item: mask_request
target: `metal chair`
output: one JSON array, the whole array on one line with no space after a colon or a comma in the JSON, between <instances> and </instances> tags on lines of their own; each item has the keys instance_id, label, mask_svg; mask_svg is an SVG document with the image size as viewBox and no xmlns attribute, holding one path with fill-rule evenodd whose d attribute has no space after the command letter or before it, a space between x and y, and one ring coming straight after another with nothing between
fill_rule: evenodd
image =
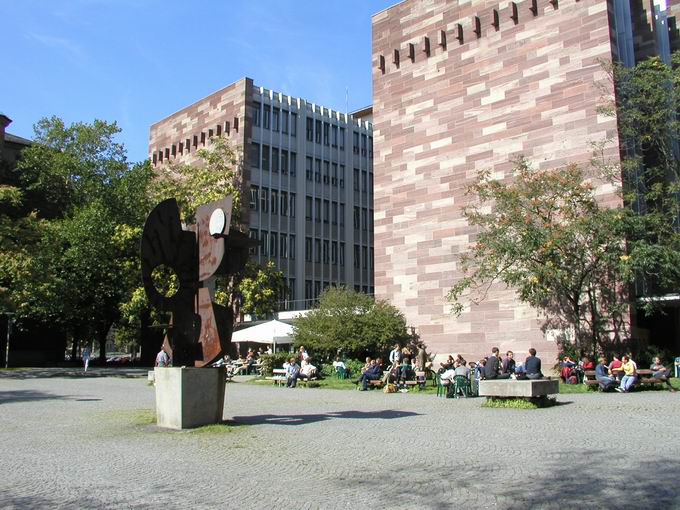
<instances>
[{"instance_id":1,"label":"metal chair","mask_svg":"<svg viewBox=\"0 0 680 510\"><path fill-rule=\"evenodd\" d=\"M343 380L347 378L347 372L346 368L339 366L337 366L335 372L336 377L339 379Z\"/></svg>"},{"instance_id":2,"label":"metal chair","mask_svg":"<svg viewBox=\"0 0 680 510\"><path fill-rule=\"evenodd\" d=\"M461 394L466 398L471 395L471 391L470 382L468 378L462 375L457 375L454 379L454 386L453 391L456 398L459 398Z\"/></svg>"}]
</instances>

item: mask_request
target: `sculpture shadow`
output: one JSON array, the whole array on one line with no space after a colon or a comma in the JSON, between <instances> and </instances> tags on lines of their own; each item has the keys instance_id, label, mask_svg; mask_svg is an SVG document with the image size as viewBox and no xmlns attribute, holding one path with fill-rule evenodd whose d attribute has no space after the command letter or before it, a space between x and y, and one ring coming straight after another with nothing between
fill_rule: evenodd
<instances>
[{"instance_id":1,"label":"sculpture shadow","mask_svg":"<svg viewBox=\"0 0 680 510\"><path fill-rule=\"evenodd\" d=\"M304 425L306 424L335 419L379 419L384 420L404 418L414 416L419 416L422 414L408 411L387 410L363 412L365 411L348 410L350 411L343 411L313 414L283 414L279 415L269 414L250 416L234 416L232 421L238 424L246 424L250 425L263 424L268 424L290 426Z\"/></svg>"}]
</instances>

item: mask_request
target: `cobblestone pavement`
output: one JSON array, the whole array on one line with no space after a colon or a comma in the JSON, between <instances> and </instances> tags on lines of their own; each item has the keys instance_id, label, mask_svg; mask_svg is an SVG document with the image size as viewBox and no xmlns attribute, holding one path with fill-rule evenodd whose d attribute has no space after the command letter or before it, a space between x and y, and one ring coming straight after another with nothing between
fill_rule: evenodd
<instances>
[{"instance_id":1,"label":"cobblestone pavement","mask_svg":"<svg viewBox=\"0 0 680 510\"><path fill-rule=\"evenodd\" d=\"M561 395L559 407L530 411L480 408L483 399L447 400L428 395L279 388L239 383L228 384L225 419L235 426L216 431L168 432L149 424L155 394L144 378L97 377L77 374L0 372L0 508L260 508L455 508L540 508L633 506L680 509L680 395L662 391L625 394L591 394Z\"/></svg>"}]
</instances>

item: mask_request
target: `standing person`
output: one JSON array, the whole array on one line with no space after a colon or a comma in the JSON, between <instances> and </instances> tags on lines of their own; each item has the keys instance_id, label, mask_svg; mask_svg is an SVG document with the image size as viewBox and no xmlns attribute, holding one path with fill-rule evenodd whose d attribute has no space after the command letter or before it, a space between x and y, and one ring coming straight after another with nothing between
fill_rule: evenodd
<instances>
[{"instance_id":1,"label":"standing person","mask_svg":"<svg viewBox=\"0 0 680 510\"><path fill-rule=\"evenodd\" d=\"M670 380L672 373L670 368L666 369L662 362L661 358L657 356L653 358L653 362L650 367L653 373L652 376L657 379L665 379L665 382L669 390L673 392L677 391L670 385Z\"/></svg>"},{"instance_id":2,"label":"standing person","mask_svg":"<svg viewBox=\"0 0 680 510\"><path fill-rule=\"evenodd\" d=\"M82 353L82 359L84 366L84 371L87 372L91 355L91 350L89 345L87 345L84 349Z\"/></svg>"},{"instance_id":3,"label":"standing person","mask_svg":"<svg viewBox=\"0 0 680 510\"><path fill-rule=\"evenodd\" d=\"M157 355L156 357L155 364L156 367L169 367L170 365L170 358L169 356L165 350L164 345L161 345L161 349Z\"/></svg>"},{"instance_id":4,"label":"standing person","mask_svg":"<svg viewBox=\"0 0 680 510\"><path fill-rule=\"evenodd\" d=\"M395 365L396 364L400 364L402 360L402 355L401 348L399 344L395 344L394 348L389 354L389 362L391 366Z\"/></svg>"},{"instance_id":5,"label":"standing person","mask_svg":"<svg viewBox=\"0 0 680 510\"><path fill-rule=\"evenodd\" d=\"M502 374L515 374L515 369L516 363L514 359L514 355L513 351L507 351L506 356L502 362Z\"/></svg>"},{"instance_id":6,"label":"standing person","mask_svg":"<svg viewBox=\"0 0 680 510\"><path fill-rule=\"evenodd\" d=\"M299 351L299 357L300 361L306 360L309 356L304 346L300 346Z\"/></svg>"},{"instance_id":7,"label":"standing person","mask_svg":"<svg viewBox=\"0 0 680 510\"><path fill-rule=\"evenodd\" d=\"M617 389L617 391L622 392L629 392L632 387L635 383L637 379L637 366L635 362L628 357L630 356L624 355L621 359L622 364L621 369L623 372L623 376L621 380L620 385Z\"/></svg>"},{"instance_id":8,"label":"standing person","mask_svg":"<svg viewBox=\"0 0 680 510\"><path fill-rule=\"evenodd\" d=\"M539 379L543 377L541 370L541 360L536 355L537 351L533 348L529 348L529 357L526 358L525 363L525 369L526 375L528 379Z\"/></svg>"},{"instance_id":9,"label":"standing person","mask_svg":"<svg viewBox=\"0 0 680 510\"><path fill-rule=\"evenodd\" d=\"M420 344L417 349L416 360L416 365L418 370L422 371L426 371L428 368L428 357L424 345Z\"/></svg>"},{"instance_id":10,"label":"standing person","mask_svg":"<svg viewBox=\"0 0 680 510\"><path fill-rule=\"evenodd\" d=\"M484 373L485 379L508 379L510 376L510 374L504 374L500 373L499 347L493 347L491 356L487 360L486 364L484 368Z\"/></svg>"}]
</instances>

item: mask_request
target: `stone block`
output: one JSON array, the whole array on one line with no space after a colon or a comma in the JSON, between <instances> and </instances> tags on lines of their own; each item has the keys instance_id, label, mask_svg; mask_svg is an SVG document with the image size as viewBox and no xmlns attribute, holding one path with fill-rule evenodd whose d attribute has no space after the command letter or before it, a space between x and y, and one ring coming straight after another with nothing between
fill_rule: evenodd
<instances>
[{"instance_id":1,"label":"stone block","mask_svg":"<svg viewBox=\"0 0 680 510\"><path fill-rule=\"evenodd\" d=\"M155 372L154 370L150 370L147 374L147 379L148 381L153 383L155 380Z\"/></svg>"},{"instance_id":2,"label":"stone block","mask_svg":"<svg viewBox=\"0 0 680 510\"><path fill-rule=\"evenodd\" d=\"M184 429L222 422L225 392L225 376L223 367L214 368L173 367L167 368L156 367L154 371L156 400L157 426L175 429Z\"/></svg>"},{"instance_id":3,"label":"stone block","mask_svg":"<svg viewBox=\"0 0 680 510\"><path fill-rule=\"evenodd\" d=\"M559 393L559 381L546 379L530 380L497 379L495 380L483 380L479 382L479 396L492 397L517 397L521 398L546 396Z\"/></svg>"}]
</instances>

